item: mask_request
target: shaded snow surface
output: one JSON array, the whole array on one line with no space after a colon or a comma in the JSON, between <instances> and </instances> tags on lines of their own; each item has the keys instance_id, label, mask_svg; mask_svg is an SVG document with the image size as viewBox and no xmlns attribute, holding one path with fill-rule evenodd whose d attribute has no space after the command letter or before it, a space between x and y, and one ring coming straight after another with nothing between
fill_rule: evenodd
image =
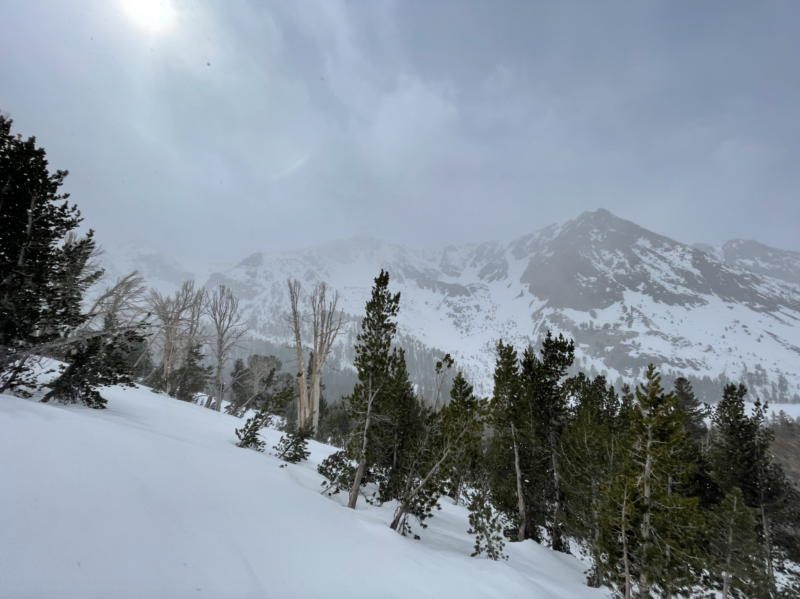
<instances>
[{"instance_id":1,"label":"shaded snow surface","mask_svg":"<svg viewBox=\"0 0 800 599\"><path fill-rule=\"evenodd\" d=\"M378 597L575 598L605 597L608 592L585 587L582 563L570 556L555 553L531 541L507 545L508 563L470 557L473 540L467 533L467 510L445 499L419 541L400 536L388 528L394 506L372 507L360 499L356 512L343 507L344 496L322 497L317 463L336 449L313 442L310 461L280 469L283 462L269 454L237 448L234 430L243 421L142 389L111 388L102 391L109 400L108 410L43 404L6 395L0 402L0 597L18 598L252 598ZM276 445L281 433L268 429L262 433L269 447Z\"/></svg>"}]
</instances>

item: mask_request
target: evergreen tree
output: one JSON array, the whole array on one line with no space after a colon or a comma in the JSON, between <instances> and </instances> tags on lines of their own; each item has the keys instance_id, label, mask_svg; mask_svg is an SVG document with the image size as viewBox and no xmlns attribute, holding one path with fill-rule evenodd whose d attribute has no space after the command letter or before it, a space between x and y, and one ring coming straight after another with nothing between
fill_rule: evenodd
<instances>
[{"instance_id":1,"label":"evergreen tree","mask_svg":"<svg viewBox=\"0 0 800 599\"><path fill-rule=\"evenodd\" d=\"M712 418L715 433L709 451L709 455L715 477L724 493L730 493L736 486L740 489L746 506L756 510L758 531L767 572L771 585L775 584L776 552L797 558L797 542L800 523L797 506L800 501L798 490L789 483L781 469L772 459L770 451L772 432L765 425L766 406L756 401L751 415L747 416L745 404L746 387L730 384L725 387L722 400L716 405Z\"/></svg>"},{"instance_id":2,"label":"evergreen tree","mask_svg":"<svg viewBox=\"0 0 800 599\"><path fill-rule=\"evenodd\" d=\"M574 342L560 335L555 339L548 330L538 359L531 348L526 349L521 362L522 404L527 407L529 426L539 470L543 475L542 492L539 497L542 504L537 511L544 513L550 534L551 546L554 550L568 552L568 544L563 537L562 528L564 515L562 506L564 499L561 481L561 467L559 446L561 434L569 418L567 391L563 383L567 373L574 360Z\"/></svg>"},{"instance_id":3,"label":"evergreen tree","mask_svg":"<svg viewBox=\"0 0 800 599\"><path fill-rule=\"evenodd\" d=\"M592 380L581 373L576 377L569 380L567 386L574 405L575 415L566 426L560 440L562 489L564 493L564 521L567 534L576 540L593 559L593 566L589 580L590 586L601 587L604 583L600 544L600 512L602 497L601 491L614 478L618 464L618 446L615 428L618 408L618 399L613 388L607 389L605 377L599 376Z\"/></svg>"},{"instance_id":4,"label":"evergreen tree","mask_svg":"<svg viewBox=\"0 0 800 599\"><path fill-rule=\"evenodd\" d=\"M277 451L277 457L282 460L291 463L297 463L307 459L310 454L308 447L308 441L313 438L313 421L309 419L294 432L290 432L281 437L279 444L272 448Z\"/></svg>"},{"instance_id":5,"label":"evergreen tree","mask_svg":"<svg viewBox=\"0 0 800 599\"><path fill-rule=\"evenodd\" d=\"M679 408L684 412L686 418L684 427L691 437L697 442L702 445L707 444L708 434L708 427L705 423L705 417L709 415L706 409L703 405L697 398L694 393L690 383L685 377L678 377L674 383L674 388L678 401Z\"/></svg>"},{"instance_id":6,"label":"evergreen tree","mask_svg":"<svg viewBox=\"0 0 800 599\"><path fill-rule=\"evenodd\" d=\"M230 413L236 413L239 407L243 405L247 401L249 394L248 376L250 373L244 362L241 358L237 358L234 362L233 370L230 372L231 380L230 385L231 403L228 409Z\"/></svg>"},{"instance_id":7,"label":"evergreen tree","mask_svg":"<svg viewBox=\"0 0 800 599\"><path fill-rule=\"evenodd\" d=\"M485 553L487 558L496 561L509 559L503 552L504 544L504 538L502 532L501 515L493 510L487 494L483 489L467 493L470 527L466 533L475 535L474 551L470 557L476 557Z\"/></svg>"},{"instance_id":8,"label":"evergreen tree","mask_svg":"<svg viewBox=\"0 0 800 599\"><path fill-rule=\"evenodd\" d=\"M193 342L180 367L169 373L173 380L173 391L172 396L182 401L194 402L198 395L208 388L213 376L213 366L202 366L203 356L200 343Z\"/></svg>"},{"instance_id":9,"label":"evergreen tree","mask_svg":"<svg viewBox=\"0 0 800 599\"><path fill-rule=\"evenodd\" d=\"M93 336L83 340L77 340L68 346L69 351L64 357L67 363L59 368L60 375L44 386L50 389L40 401L45 403L55 399L58 403L73 404L80 402L93 409L102 409L106 407L107 400L97 391L97 387L116 385L134 387L135 383L130 362L128 356L136 345L140 344L144 339L139 330L131 330L120 333L110 333L106 336Z\"/></svg>"},{"instance_id":10,"label":"evergreen tree","mask_svg":"<svg viewBox=\"0 0 800 599\"><path fill-rule=\"evenodd\" d=\"M516 531L508 531L518 542L528 538L538 539L538 532L535 525L536 520L529 515L528 506L536 503L525 499L531 493L530 480L537 480L522 469L532 462L531 455L533 444L531 437L527 411L522 404L522 388L519 371L519 362L517 353L513 346L499 340L494 377L494 391L491 403L491 417L492 434L487 458L488 462L489 486L493 504L504 516L506 520Z\"/></svg>"},{"instance_id":11,"label":"evergreen tree","mask_svg":"<svg viewBox=\"0 0 800 599\"><path fill-rule=\"evenodd\" d=\"M84 291L103 274L100 269L84 270L95 247L91 230L83 239L72 234L82 220L76 206L66 203L69 195L58 193L68 172L60 171L50 174L44 149L36 147L36 140L32 137L27 140L11 134L12 120L0 114L0 245L0 391L15 390L24 394L25 388L35 384L28 367L29 358L58 350L69 344L67 337L86 321L86 316L80 311Z\"/></svg>"},{"instance_id":12,"label":"evergreen tree","mask_svg":"<svg viewBox=\"0 0 800 599\"><path fill-rule=\"evenodd\" d=\"M265 442L260 438L259 431L269 423L269 415L266 410L266 403L259 412L247 420L244 427L234 430L239 440L237 447L253 449L259 452L264 452Z\"/></svg>"},{"instance_id":13,"label":"evergreen tree","mask_svg":"<svg viewBox=\"0 0 800 599\"><path fill-rule=\"evenodd\" d=\"M451 394L452 401L438 412L418 402L401 450L397 455L396 476L396 497L399 502L391 527L403 533L407 532L407 516L414 516L422 527L426 527L425 520L432 515L432 509L438 506L438 501L452 483L464 455L475 443L481 433L487 406L473 395L472 388L465 381L462 374L457 374Z\"/></svg>"},{"instance_id":14,"label":"evergreen tree","mask_svg":"<svg viewBox=\"0 0 800 599\"><path fill-rule=\"evenodd\" d=\"M755 529L756 521L752 510L746 506L743 496L738 487L734 487L725 497L724 501L712 511L710 519L709 545L713 560L712 573L722 581L722 598L735 597L747 598L764 596L768 589L766 572L761 549Z\"/></svg>"},{"instance_id":15,"label":"evergreen tree","mask_svg":"<svg viewBox=\"0 0 800 599\"><path fill-rule=\"evenodd\" d=\"M622 444L619 472L605 490L601 508L599 545L606 557L606 569L612 581L625 590L626 597L637 587L640 596L650 596L652 590L659 590L663 596L687 592L698 580L702 566L701 533L705 525L697 497L687 496L686 486L695 466L685 458L684 448L690 439L684 429L684 414L678 407L675 393L664 393L660 376L651 364L646 374L646 382L636 388L636 409L633 413L630 429Z\"/></svg>"},{"instance_id":16,"label":"evergreen tree","mask_svg":"<svg viewBox=\"0 0 800 599\"><path fill-rule=\"evenodd\" d=\"M357 337L354 365L358 374L358 381L351 395L344 400L353 433L347 447L348 457L357 463L349 499L348 506L354 510L367 469L381 458L381 447L375 443L379 437L371 427L381 415L381 403L390 396L392 366L398 355L390 351L397 327L395 320L399 309L400 294L391 294L388 289L389 273L382 270L373 287L371 297L366 306L366 314L362 322L362 328Z\"/></svg>"}]
</instances>

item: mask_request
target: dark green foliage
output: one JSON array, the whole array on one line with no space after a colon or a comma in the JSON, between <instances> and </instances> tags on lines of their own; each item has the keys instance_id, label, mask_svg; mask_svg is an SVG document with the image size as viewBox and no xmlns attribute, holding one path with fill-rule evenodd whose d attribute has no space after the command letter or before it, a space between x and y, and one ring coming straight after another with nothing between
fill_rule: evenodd
<instances>
[{"instance_id":1,"label":"dark green foliage","mask_svg":"<svg viewBox=\"0 0 800 599\"><path fill-rule=\"evenodd\" d=\"M524 469L535 463L533 452L534 446L531 435L530 418L522 403L522 390L517 353L512 345L504 344L502 340L498 343L494 380L494 392L491 404L490 422L492 429L487 458L488 485L493 505L502 513L508 526L516 529L516 541L531 537L538 541L538 530L535 524L544 519L531 509L541 504L534 495L537 491L530 482L537 480L536 476Z\"/></svg>"},{"instance_id":2,"label":"dark green foliage","mask_svg":"<svg viewBox=\"0 0 800 599\"><path fill-rule=\"evenodd\" d=\"M260 437L259 433L262 428L269 425L270 420L270 416L263 407L257 414L247 420L244 427L234 430L239 440L237 447L253 449L259 452L264 452L265 443Z\"/></svg>"},{"instance_id":3,"label":"dark green foliage","mask_svg":"<svg viewBox=\"0 0 800 599\"><path fill-rule=\"evenodd\" d=\"M564 538L562 530L564 515L563 510L564 494L561 485L561 469L559 447L560 437L569 418L567 388L564 384L567 372L574 360L574 343L560 335L555 339L548 330L540 351L541 358L537 358L531 348L525 351L521 364L522 398L523 410L528 412L528 426L534 449L534 460L538 462L536 469L543 477L542 493L538 497L540 504L536 511L545 514L545 524L549 529L552 548L557 551L569 552L568 544Z\"/></svg>"},{"instance_id":4,"label":"dark green foliage","mask_svg":"<svg viewBox=\"0 0 800 599\"><path fill-rule=\"evenodd\" d=\"M313 438L313 423L309 420L295 432L290 432L283 436L277 446L273 447L277 452L276 454L278 458L290 463L297 463L307 459L310 454L308 447L308 440Z\"/></svg>"},{"instance_id":5,"label":"dark green foliage","mask_svg":"<svg viewBox=\"0 0 800 599\"><path fill-rule=\"evenodd\" d=\"M67 205L68 194L60 194L59 189L67 175L66 171L49 172L44 150L35 146L35 137L27 140L11 134L11 120L0 114L0 391L17 390L24 393L23 387L32 383L27 365L29 357L53 352L69 343L64 339L85 322L86 316L80 311L83 294L102 274L102 270L85 268L94 248L92 232L80 239L72 233L82 221L77 207Z\"/></svg>"},{"instance_id":6,"label":"dark green foliage","mask_svg":"<svg viewBox=\"0 0 800 599\"><path fill-rule=\"evenodd\" d=\"M180 367L174 370L171 375L174 381L173 388L173 397L183 401L194 402L198 394L206 390L213 376L213 366L202 366L203 357L200 343L193 343Z\"/></svg>"},{"instance_id":7,"label":"dark green foliage","mask_svg":"<svg viewBox=\"0 0 800 599\"><path fill-rule=\"evenodd\" d=\"M83 341L78 341L71 345L69 354L65 357L68 363L61 368L61 374L53 381L46 385L50 390L41 401L46 402L54 400L60 403L72 404L81 402L91 408L104 409L107 402L95 388L112 385L134 386L130 363L126 358L132 346L142 341L142 336L136 331L123 332L106 337L96 336Z\"/></svg>"},{"instance_id":8,"label":"dark green foliage","mask_svg":"<svg viewBox=\"0 0 800 599\"><path fill-rule=\"evenodd\" d=\"M690 383L685 377L678 377L674 383L674 388L678 401L679 409L684 412L686 418L684 426L689 435L698 443L702 445L707 443L709 429L704 420L709 414L705 406L697 399Z\"/></svg>"},{"instance_id":9,"label":"dark green foliage","mask_svg":"<svg viewBox=\"0 0 800 599\"><path fill-rule=\"evenodd\" d=\"M376 279L356 343L354 364L358 375L358 381L351 395L343 400L352 433L346 448L348 457L357 463L348 506L354 508L356 504L359 490L365 482L365 473L387 457L387 439L393 439L389 431L373 426L377 423L391 422L388 412L407 400L402 389L396 387L401 378L394 367L399 353L390 349L397 327L395 320L399 309L400 294L391 294L388 289L389 274L383 270Z\"/></svg>"},{"instance_id":10,"label":"dark green foliage","mask_svg":"<svg viewBox=\"0 0 800 599\"><path fill-rule=\"evenodd\" d=\"M619 403L613 388L606 388L606 380L601 375L592 380L581 374L567 382L568 391L574 403L574 416L566 426L560 439L560 467L562 489L564 496L564 525L566 534L575 540L592 559L594 564L589 581L590 586L599 587L604 583L600 548L598 544L600 536L600 523L599 514L603 500L602 491L613 479L619 467L619 450L616 432Z\"/></svg>"},{"instance_id":11,"label":"dark green foliage","mask_svg":"<svg viewBox=\"0 0 800 599\"><path fill-rule=\"evenodd\" d=\"M709 455L715 477L723 492L730 493L736 486L740 489L746 506L755 509L757 514L757 529L763 550L763 556L770 581L774 585L776 569L782 569L781 561L785 559L800 560L800 495L797 490L787 479L780 467L773 461L770 451L774 433L765 426L766 406L756 402L751 415L747 415L744 399L748 390L742 385L736 386L731 384L725 387L722 399L716 407L713 414L714 434L709 451Z\"/></svg>"},{"instance_id":12,"label":"dark green foliage","mask_svg":"<svg viewBox=\"0 0 800 599\"><path fill-rule=\"evenodd\" d=\"M712 560L711 572L722 581L723 599L731 596L739 598L759 597L767 595L769 585L764 561L761 556L762 552L756 531L756 521L753 511L746 506L741 491L735 486L725 497L722 503L711 512L709 520L709 544Z\"/></svg>"},{"instance_id":13,"label":"dark green foliage","mask_svg":"<svg viewBox=\"0 0 800 599\"><path fill-rule=\"evenodd\" d=\"M354 479L356 469L346 455L346 451L338 451L325 458L318 466L317 471L326 478L327 482L320 483L324 488L323 493L329 496L337 494L343 490L348 492Z\"/></svg>"},{"instance_id":14,"label":"dark green foliage","mask_svg":"<svg viewBox=\"0 0 800 599\"><path fill-rule=\"evenodd\" d=\"M467 493L470 527L466 533L475 535L474 551L470 557L476 557L486 553L487 558L496 561L509 559L503 552L504 542L502 531L501 515L493 511L486 492L480 490Z\"/></svg>"},{"instance_id":15,"label":"dark green foliage","mask_svg":"<svg viewBox=\"0 0 800 599\"><path fill-rule=\"evenodd\" d=\"M605 569L609 579L620 589L636 586L640 595L647 596L654 590L672 595L686 592L697 583L703 566L702 539L704 520L697 498L686 495L685 487L695 468L683 450L691 440L684 429L684 416L673 393L664 393L658 374L651 364L646 375L646 381L636 389L636 409L633 413L630 429L621 443L619 471L604 490L600 515L600 536L598 544L605 557Z\"/></svg>"},{"instance_id":16,"label":"dark green foliage","mask_svg":"<svg viewBox=\"0 0 800 599\"><path fill-rule=\"evenodd\" d=\"M231 378L229 387L231 398L231 402L227 409L229 413L235 413L238 407L244 405L248 398L249 392L249 387L247 384L247 378L249 373L243 359L239 358L234 361L234 367L230 374Z\"/></svg>"},{"instance_id":17,"label":"dark green foliage","mask_svg":"<svg viewBox=\"0 0 800 599\"><path fill-rule=\"evenodd\" d=\"M320 415L319 428L316 434L316 439L321 442L341 448L345 446L349 433L349 424L346 411L339 405L331 406L322 394L320 397Z\"/></svg>"}]
</instances>

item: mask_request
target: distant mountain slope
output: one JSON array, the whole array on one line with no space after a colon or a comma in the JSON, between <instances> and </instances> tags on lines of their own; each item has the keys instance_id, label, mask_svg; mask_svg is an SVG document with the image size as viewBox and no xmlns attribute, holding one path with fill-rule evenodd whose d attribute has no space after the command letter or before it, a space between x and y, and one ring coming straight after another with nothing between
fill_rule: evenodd
<instances>
[{"instance_id":1,"label":"distant mountain slope","mask_svg":"<svg viewBox=\"0 0 800 599\"><path fill-rule=\"evenodd\" d=\"M373 279L383 267L392 274L392 287L401 292L400 331L422 347L451 352L483 393L490 393L494 346L500 338L522 346L539 341L548 329L573 337L578 347L577 368L595 373L605 372L612 382L634 381L651 361L668 373L690 375L710 401L723 380L744 380L755 394L774 402L800 401L800 283L795 277L800 270L796 253L777 250L751 242L730 242L719 248L689 246L652 232L600 209L559 225L553 225L507 243L493 242L429 249L390 245L365 237L330 243L314 249L270 255L255 253L231 269L211 274L205 285L227 284L238 294L251 327L258 337L278 344L289 340L283 317L289 304L284 285L287 277L299 278L308 292L317 281L324 280L342 293L341 305L354 324L363 310ZM352 361L352 327L334 358L344 368Z\"/></svg>"}]
</instances>

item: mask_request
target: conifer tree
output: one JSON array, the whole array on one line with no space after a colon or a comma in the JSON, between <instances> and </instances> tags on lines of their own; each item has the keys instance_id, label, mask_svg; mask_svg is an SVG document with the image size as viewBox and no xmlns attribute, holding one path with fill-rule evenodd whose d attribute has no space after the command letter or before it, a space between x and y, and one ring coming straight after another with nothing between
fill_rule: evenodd
<instances>
[{"instance_id":1,"label":"conifer tree","mask_svg":"<svg viewBox=\"0 0 800 599\"><path fill-rule=\"evenodd\" d=\"M572 340L567 341L561 334L556 338L548 331L538 358L531 347L526 350L521 361L522 411L527 406L529 426L540 470L544 475L541 498L543 502L538 511L543 512L550 530L551 547L555 550L568 552L568 545L563 536L563 495L559 444L561 435L569 417L567 393L563 383L568 369L574 361L574 344Z\"/></svg>"},{"instance_id":2,"label":"conifer tree","mask_svg":"<svg viewBox=\"0 0 800 599\"><path fill-rule=\"evenodd\" d=\"M699 401L694 393L690 382L685 377L680 377L675 380L674 385L675 393L677 397L679 408L686 414L685 429L694 440L703 446L707 443L708 433L708 427L705 423L704 418L709 415L703 404Z\"/></svg>"},{"instance_id":3,"label":"conifer tree","mask_svg":"<svg viewBox=\"0 0 800 599\"><path fill-rule=\"evenodd\" d=\"M772 433L765 425L766 406L756 401L751 415L747 416L745 404L746 386L729 384L724 388L722 400L716 405L712 418L715 430L709 451L709 455L715 477L724 493L730 493L736 486L740 489L746 506L756 510L758 531L765 565L771 586L775 584L775 559L777 550L791 553L795 550L800 522L796 507L800 500L799 492L787 480L781 469L772 459L770 451ZM782 533L776 538L778 529Z\"/></svg>"},{"instance_id":4,"label":"conifer tree","mask_svg":"<svg viewBox=\"0 0 800 599\"><path fill-rule=\"evenodd\" d=\"M580 544L594 560L589 582L592 587L600 587L604 584L602 559L600 545L600 511L602 499L602 490L614 478L619 459L615 423L618 407L618 399L613 388L606 389L606 378L599 376L592 380L582 373L567 382L569 393L575 405L575 416L566 426L560 441L562 487L564 494L564 520L566 532Z\"/></svg>"},{"instance_id":5,"label":"conifer tree","mask_svg":"<svg viewBox=\"0 0 800 599\"><path fill-rule=\"evenodd\" d=\"M494 391L491 403L491 422L493 434L489 451L489 461L490 485L493 502L498 509L503 512L510 524L516 528L516 541L522 541L528 538L537 538L535 521L529 518L526 499L526 487L530 485L531 476L522 469L528 463L532 444L529 427L525 425L527 412L522 405L522 389L519 372L519 362L516 350L509 344L505 344L500 340L497 347L497 356L494 377Z\"/></svg>"},{"instance_id":6,"label":"conifer tree","mask_svg":"<svg viewBox=\"0 0 800 599\"><path fill-rule=\"evenodd\" d=\"M213 366L203 366L202 361L204 357L201 351L202 346L196 342L192 342L180 367L174 370L170 374L174 382L172 386L173 390L172 396L182 401L194 402L198 395L208 388L213 376Z\"/></svg>"},{"instance_id":7,"label":"conifer tree","mask_svg":"<svg viewBox=\"0 0 800 599\"><path fill-rule=\"evenodd\" d=\"M724 501L713 510L710 518L709 545L713 560L712 571L722 582L722 599L733 597L742 598L763 596L768 589L765 565L761 556L762 552L755 529L756 521L752 510L746 506L743 496L738 487L734 487L725 497Z\"/></svg>"},{"instance_id":8,"label":"conifer tree","mask_svg":"<svg viewBox=\"0 0 800 599\"><path fill-rule=\"evenodd\" d=\"M637 587L640 596L650 596L652 590L658 590L663 596L687 592L698 580L699 571L703 564L700 545L704 522L697 497L686 496L685 486L695 466L686 459L683 449L690 439L684 429L684 413L679 409L675 393L664 393L660 376L651 364L646 374L646 382L636 388L636 409L632 415L631 427L622 445L620 471L605 491L601 511L599 544L607 559L607 571L612 579L629 597L633 586Z\"/></svg>"},{"instance_id":9,"label":"conifer tree","mask_svg":"<svg viewBox=\"0 0 800 599\"><path fill-rule=\"evenodd\" d=\"M481 489L467 493L470 527L466 533L475 535L474 551L470 557L476 557L485 553L487 558L496 561L509 559L503 552L504 544L504 538L502 532L501 514L493 510L486 491Z\"/></svg>"},{"instance_id":10,"label":"conifer tree","mask_svg":"<svg viewBox=\"0 0 800 599\"><path fill-rule=\"evenodd\" d=\"M71 332L85 322L87 316L80 311L84 291L102 275L101 269L84 269L95 247L92 232L81 238L72 234L82 221L78 207L67 204L68 194L58 193L68 173L64 171L49 172L44 149L36 147L36 140L32 137L27 140L11 134L12 121L0 113L0 239L0 392L16 389L23 393L25 387L35 384L28 367L29 359L64 347Z\"/></svg>"},{"instance_id":11,"label":"conifer tree","mask_svg":"<svg viewBox=\"0 0 800 599\"><path fill-rule=\"evenodd\" d=\"M348 507L355 509L359 493L368 465L374 462L381 456L372 443L375 437L371 426L380 414L380 403L388 394L391 381L390 372L396 357L390 350L397 326L395 321L399 308L400 294L391 294L388 289L389 273L382 270L375 280L370 300L366 303L366 314L362 322L362 328L357 337L354 364L358 374L358 381L351 395L345 400L353 434L347 448L348 456L357 463L348 503Z\"/></svg>"},{"instance_id":12,"label":"conifer tree","mask_svg":"<svg viewBox=\"0 0 800 599\"><path fill-rule=\"evenodd\" d=\"M277 451L277 457L282 460L291 463L297 463L307 459L310 454L308 447L308 441L313 438L313 420L307 419L305 423L299 427L296 431L288 433L281 437L279 444L272 448Z\"/></svg>"},{"instance_id":13,"label":"conifer tree","mask_svg":"<svg viewBox=\"0 0 800 599\"><path fill-rule=\"evenodd\" d=\"M461 373L457 374L451 394L452 401L438 412L418 404L416 421L398 458L397 478L401 484L397 498L399 502L391 528L406 533L406 516L413 515L424 529L426 519L430 516L440 497L445 494L466 451L477 442L482 430L483 420L487 407L485 402L477 399Z\"/></svg>"}]
</instances>

